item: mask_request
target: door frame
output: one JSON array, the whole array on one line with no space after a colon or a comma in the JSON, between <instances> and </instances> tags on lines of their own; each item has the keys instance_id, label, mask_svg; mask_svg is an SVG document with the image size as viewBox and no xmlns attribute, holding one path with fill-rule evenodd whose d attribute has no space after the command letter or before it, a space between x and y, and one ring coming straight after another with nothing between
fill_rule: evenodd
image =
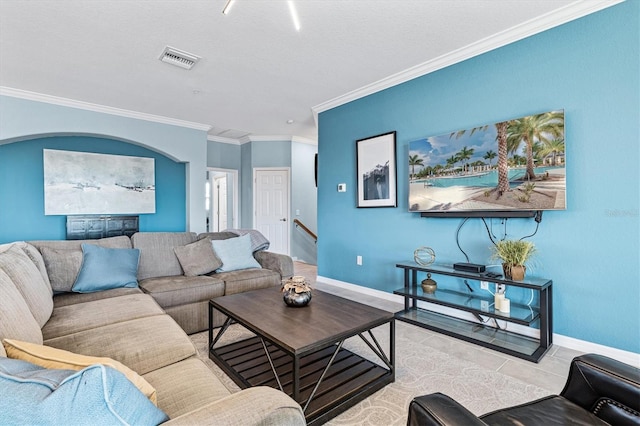
<instances>
[{"instance_id":1,"label":"door frame","mask_svg":"<svg viewBox=\"0 0 640 426\"><path fill-rule=\"evenodd\" d=\"M224 229L231 228L227 225L229 224L228 209L229 209L228 202L229 194L227 193L229 176L227 173L216 173L212 179L212 198L214 207L217 202L217 209L211 212L214 224L214 232L219 232L222 230L219 225L220 215L224 210L225 222L226 224ZM221 189L219 184L222 180L225 186L224 191L225 196L224 203L224 209L220 208L222 197L220 197Z\"/></svg>"},{"instance_id":2,"label":"door frame","mask_svg":"<svg viewBox=\"0 0 640 426\"><path fill-rule=\"evenodd\" d=\"M229 224L229 220L227 221L227 225L229 229L234 229L240 228L238 220L239 214L239 188L238 184L239 180L239 174L238 170L212 167L207 167L207 172L219 172L226 173L231 176L233 188L233 200L232 213L231 224ZM213 203L213 185L211 185L211 198ZM211 176L209 180L213 183L213 177ZM211 213L214 211L211 209ZM212 217L210 217L211 222Z\"/></svg>"},{"instance_id":3,"label":"door frame","mask_svg":"<svg viewBox=\"0 0 640 426\"><path fill-rule=\"evenodd\" d=\"M253 191L252 189L253 197L253 213L252 217L253 221L253 228L255 228L257 221L257 215L258 211L257 204L257 176L259 171L285 171L287 174L287 182L288 190L286 203L287 235L287 240L288 251L287 255L290 255L291 249L291 236L292 232L291 219L291 167L254 167L252 180L253 184Z\"/></svg>"}]
</instances>

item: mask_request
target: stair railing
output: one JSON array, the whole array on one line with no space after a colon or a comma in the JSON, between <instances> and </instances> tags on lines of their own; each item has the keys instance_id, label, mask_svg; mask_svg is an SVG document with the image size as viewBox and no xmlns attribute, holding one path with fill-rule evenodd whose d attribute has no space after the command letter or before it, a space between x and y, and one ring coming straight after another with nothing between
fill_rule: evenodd
<instances>
[{"instance_id":1,"label":"stair railing","mask_svg":"<svg viewBox=\"0 0 640 426\"><path fill-rule=\"evenodd\" d=\"M298 227L304 231L317 243L317 235L306 226L300 221L298 219L294 219L294 224Z\"/></svg>"}]
</instances>

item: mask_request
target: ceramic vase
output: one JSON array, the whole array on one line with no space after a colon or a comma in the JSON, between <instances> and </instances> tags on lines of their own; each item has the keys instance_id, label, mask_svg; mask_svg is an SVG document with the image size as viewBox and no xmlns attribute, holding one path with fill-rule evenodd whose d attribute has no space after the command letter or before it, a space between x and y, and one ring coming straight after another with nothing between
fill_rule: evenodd
<instances>
[{"instance_id":1,"label":"ceramic vase","mask_svg":"<svg viewBox=\"0 0 640 426\"><path fill-rule=\"evenodd\" d=\"M283 299L285 303L289 306L296 307L302 307L307 305L310 301L312 297L311 291L296 293L294 289L290 289L283 293Z\"/></svg>"}]
</instances>

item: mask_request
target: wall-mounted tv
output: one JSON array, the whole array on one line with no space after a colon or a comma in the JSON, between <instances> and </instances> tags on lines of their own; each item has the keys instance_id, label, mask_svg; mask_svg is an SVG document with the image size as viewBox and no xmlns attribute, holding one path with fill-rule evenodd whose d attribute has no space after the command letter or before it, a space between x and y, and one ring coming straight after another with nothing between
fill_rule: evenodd
<instances>
[{"instance_id":1,"label":"wall-mounted tv","mask_svg":"<svg viewBox=\"0 0 640 426\"><path fill-rule=\"evenodd\" d=\"M421 212L422 216L449 217L519 217L534 216L536 211L566 209L566 196L564 110L555 110L415 140L409 143L409 212Z\"/></svg>"}]
</instances>

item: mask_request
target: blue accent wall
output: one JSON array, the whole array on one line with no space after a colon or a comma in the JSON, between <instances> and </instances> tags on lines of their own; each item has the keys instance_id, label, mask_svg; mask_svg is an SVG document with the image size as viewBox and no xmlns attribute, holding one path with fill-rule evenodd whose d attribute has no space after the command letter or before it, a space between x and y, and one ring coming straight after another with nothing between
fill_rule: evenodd
<instances>
[{"instance_id":1,"label":"blue accent wall","mask_svg":"<svg viewBox=\"0 0 640 426\"><path fill-rule=\"evenodd\" d=\"M433 247L440 262L466 261L456 244L456 231L462 219L421 218L419 214L408 212L408 143L413 140L554 109L564 109L567 153L567 211L545 212L538 232L531 238L539 252L530 274L554 279L554 333L637 353L640 349L639 201L640 89L640 2L629 1L388 89L319 114L318 275L391 293L402 284L402 273L394 266L397 261L412 260L413 250L422 245ZM356 209L355 140L397 130L398 208ZM489 264L491 243L483 223L477 218L466 223L460 233L460 243L473 262ZM520 238L535 232L535 222L530 219L511 219L505 223L497 219L487 222L497 237ZM347 193L336 192L337 183L347 183ZM443 280L443 285L462 286L461 282ZM356 255L363 256L363 266L356 266Z\"/></svg>"},{"instance_id":2,"label":"blue accent wall","mask_svg":"<svg viewBox=\"0 0 640 426\"><path fill-rule=\"evenodd\" d=\"M184 231L186 222L186 204L185 165L174 161L156 152L133 144L111 139L83 136L58 136L33 139L0 145L0 243L22 240L47 239L64 239L66 232L66 216L44 216L44 205L43 149L52 149L155 158L156 197L156 214L140 214L140 231Z\"/></svg>"}]
</instances>

